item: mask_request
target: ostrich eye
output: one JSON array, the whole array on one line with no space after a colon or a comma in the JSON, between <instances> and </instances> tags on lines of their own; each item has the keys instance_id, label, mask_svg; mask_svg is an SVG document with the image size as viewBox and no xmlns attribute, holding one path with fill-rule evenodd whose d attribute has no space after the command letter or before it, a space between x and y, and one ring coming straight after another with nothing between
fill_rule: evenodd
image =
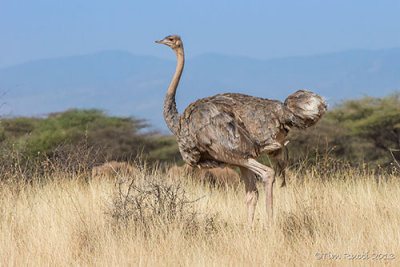
<instances>
[{"instance_id":1,"label":"ostrich eye","mask_svg":"<svg viewBox=\"0 0 400 267\"><path fill-rule=\"evenodd\" d=\"M169 41L173 41L173 39L171 38L169 38Z\"/></svg>"}]
</instances>

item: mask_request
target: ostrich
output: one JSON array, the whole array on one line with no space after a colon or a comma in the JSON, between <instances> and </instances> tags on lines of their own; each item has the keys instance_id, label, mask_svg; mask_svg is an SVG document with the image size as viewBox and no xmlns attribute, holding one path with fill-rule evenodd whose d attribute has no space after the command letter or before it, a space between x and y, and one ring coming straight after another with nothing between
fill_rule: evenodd
<instances>
[{"instance_id":1,"label":"ostrich","mask_svg":"<svg viewBox=\"0 0 400 267\"><path fill-rule=\"evenodd\" d=\"M250 225L253 221L255 209L258 198L258 191L256 186L254 173L258 175L264 183L266 194L266 204L267 224L271 224L273 216L273 185L275 178L275 173L273 169L260 163L256 159L262 154L276 154L284 147L286 135L291 127L304 129L315 124L326 111L327 105L321 97L305 90L300 90L290 95L284 102L245 95L246 94L230 93L220 94L198 100L192 103L184 110L183 114L179 114L176 107L175 96L177 88L184 66L184 53L183 44L180 37L176 35L170 35L161 40L156 41L156 43L167 45L176 53L177 59L176 70L165 97L163 107L163 113L167 126L176 137L180 152L185 162L192 166L203 168L223 167L226 165L239 166L245 185L246 194L245 201L247 208L247 220Z\"/></svg>"},{"instance_id":2,"label":"ostrich","mask_svg":"<svg viewBox=\"0 0 400 267\"><path fill-rule=\"evenodd\" d=\"M175 179L179 179L183 176L188 176L193 178L199 182L203 184L207 184L211 187L215 187L224 189L225 187L237 188L240 182L240 177L237 172L230 168L229 167L219 168L203 169L195 168L187 164L183 166L178 166L176 165L170 168L167 174L170 178Z\"/></svg>"},{"instance_id":3,"label":"ostrich","mask_svg":"<svg viewBox=\"0 0 400 267\"><path fill-rule=\"evenodd\" d=\"M121 175L126 175L131 176L136 175L140 172L138 170L127 162L108 161L110 162L106 162L102 165L93 167L92 172L92 178L98 178L103 177L116 178L116 176Z\"/></svg>"}]
</instances>

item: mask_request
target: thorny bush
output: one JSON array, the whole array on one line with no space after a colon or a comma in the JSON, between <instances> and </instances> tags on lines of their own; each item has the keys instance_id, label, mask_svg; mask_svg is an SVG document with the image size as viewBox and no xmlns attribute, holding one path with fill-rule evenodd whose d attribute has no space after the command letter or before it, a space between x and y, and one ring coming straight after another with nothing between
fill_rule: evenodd
<instances>
[{"instance_id":1,"label":"thorny bush","mask_svg":"<svg viewBox=\"0 0 400 267\"><path fill-rule=\"evenodd\" d=\"M217 228L216 225L217 215L204 214L200 214L194 204L202 198L198 198L193 200L189 198L187 192L180 182L168 183L165 179L159 175L149 174L144 174L144 170L141 168L141 175L126 177L121 177L116 184L116 192L112 200L112 206L106 213L110 215L112 225L118 227L133 227L136 233L143 233L145 236L155 232L161 233L165 234L173 229L178 229L183 230L184 235L192 235L201 231L208 233L216 232ZM156 228L161 231L151 231Z\"/></svg>"},{"instance_id":2,"label":"thorny bush","mask_svg":"<svg viewBox=\"0 0 400 267\"><path fill-rule=\"evenodd\" d=\"M60 177L81 180L87 182L90 176L90 171L97 162L99 157L99 151L92 148L85 143L73 146L67 145L59 145L53 152L51 156L39 154L33 158L30 154L11 144L1 144L0 149L0 181L5 182L5 181L23 183L27 183L44 182L55 179L55 177Z\"/></svg>"}]
</instances>

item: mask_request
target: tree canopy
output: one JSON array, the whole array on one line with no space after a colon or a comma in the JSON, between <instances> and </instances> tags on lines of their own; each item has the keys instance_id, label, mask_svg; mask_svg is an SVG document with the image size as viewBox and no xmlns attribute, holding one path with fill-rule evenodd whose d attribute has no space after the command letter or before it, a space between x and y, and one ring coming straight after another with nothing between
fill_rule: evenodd
<instances>
[{"instance_id":1,"label":"tree canopy","mask_svg":"<svg viewBox=\"0 0 400 267\"><path fill-rule=\"evenodd\" d=\"M63 112L49 114L46 118L35 118L19 117L3 119L0 125L0 141L3 143L12 143L32 156L39 154L44 154L50 157L58 146L63 145L73 148L73 146L84 142L89 146L101 149L104 159L123 160L133 159L139 154L149 160L167 159L172 160L177 158L179 154L176 143L172 138L161 136L154 131L149 131L149 125L143 120L132 117L121 117L109 116L102 111L94 109L88 110L71 109Z\"/></svg>"}]
</instances>

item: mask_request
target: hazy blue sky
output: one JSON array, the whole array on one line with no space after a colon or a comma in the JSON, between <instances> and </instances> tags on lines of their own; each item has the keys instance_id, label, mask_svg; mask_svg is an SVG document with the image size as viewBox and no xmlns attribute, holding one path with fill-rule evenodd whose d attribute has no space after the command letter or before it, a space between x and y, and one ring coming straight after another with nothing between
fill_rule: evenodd
<instances>
[{"instance_id":1,"label":"hazy blue sky","mask_svg":"<svg viewBox=\"0 0 400 267\"><path fill-rule=\"evenodd\" d=\"M154 44L154 40L176 33L182 36L188 57L210 52L265 58L299 55L305 55L362 48L367 49L377 49L393 47L400 47L400 0L324 0L244 1L235 0L219 1L179 1L175 0L153 1L144 1L62 0L0 0L0 67L35 59L90 53L102 50L118 49L126 50L139 55L151 55L174 59L174 54Z\"/></svg>"}]
</instances>

